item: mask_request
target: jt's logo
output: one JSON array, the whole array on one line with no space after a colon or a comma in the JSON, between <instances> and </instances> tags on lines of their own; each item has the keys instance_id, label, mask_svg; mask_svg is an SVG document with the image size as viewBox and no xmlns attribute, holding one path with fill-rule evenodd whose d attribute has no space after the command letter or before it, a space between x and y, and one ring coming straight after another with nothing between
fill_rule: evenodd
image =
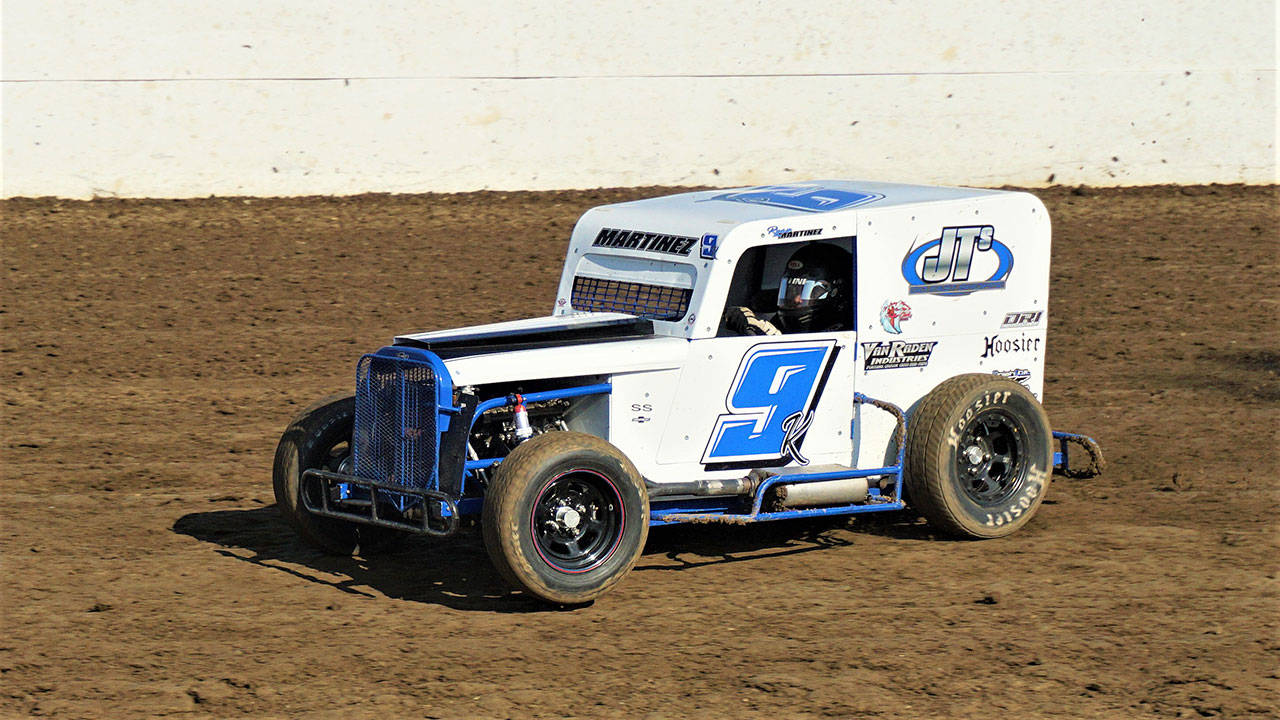
<instances>
[{"instance_id":1,"label":"jt's logo","mask_svg":"<svg viewBox=\"0 0 1280 720\"><path fill-rule=\"evenodd\" d=\"M790 343L769 343L753 346L743 358L728 393L725 406L729 412L718 417L702 461L706 463L760 462L760 464L783 464L793 460L803 465L809 462L800 452L800 446L813 417L813 409L821 383L834 356L834 340L814 342Z\"/></svg>"},{"instance_id":2,"label":"jt's logo","mask_svg":"<svg viewBox=\"0 0 1280 720\"><path fill-rule=\"evenodd\" d=\"M934 294L948 296L966 295L978 290L1003 289L1013 267L1013 255L1009 247L995 238L993 225L944 227L940 237L914 247L905 257L902 264L902 274L908 283L910 294Z\"/></svg>"}]
</instances>

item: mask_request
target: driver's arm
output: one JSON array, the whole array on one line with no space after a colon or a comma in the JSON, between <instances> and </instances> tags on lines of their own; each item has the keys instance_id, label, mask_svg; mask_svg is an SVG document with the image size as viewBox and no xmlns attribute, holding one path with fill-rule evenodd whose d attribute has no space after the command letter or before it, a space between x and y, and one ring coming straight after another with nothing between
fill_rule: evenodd
<instances>
[{"instance_id":1,"label":"driver's arm","mask_svg":"<svg viewBox=\"0 0 1280 720\"><path fill-rule=\"evenodd\" d=\"M770 335L781 335L780 331L769 321L757 317L751 309L743 306L728 306L725 311L723 317L724 326L741 335L751 336Z\"/></svg>"}]
</instances>

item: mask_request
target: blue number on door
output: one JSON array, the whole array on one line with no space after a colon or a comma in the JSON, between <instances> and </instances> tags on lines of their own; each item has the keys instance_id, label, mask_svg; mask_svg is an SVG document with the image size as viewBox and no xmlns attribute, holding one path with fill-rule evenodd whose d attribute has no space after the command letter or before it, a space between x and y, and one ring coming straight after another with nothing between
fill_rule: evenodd
<instances>
[{"instance_id":1,"label":"blue number on door","mask_svg":"<svg viewBox=\"0 0 1280 720\"><path fill-rule=\"evenodd\" d=\"M812 419L818 387L834 354L834 339L816 342L770 343L753 346L744 356L726 398L728 413L718 416L702 463L769 461L809 463L800 452L800 445Z\"/></svg>"}]
</instances>

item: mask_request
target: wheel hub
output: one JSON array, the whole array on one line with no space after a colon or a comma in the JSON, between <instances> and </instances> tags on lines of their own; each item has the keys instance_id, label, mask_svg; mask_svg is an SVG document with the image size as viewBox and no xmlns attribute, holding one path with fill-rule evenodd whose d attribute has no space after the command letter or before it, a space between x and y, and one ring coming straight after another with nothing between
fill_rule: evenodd
<instances>
[{"instance_id":1,"label":"wheel hub","mask_svg":"<svg viewBox=\"0 0 1280 720\"><path fill-rule=\"evenodd\" d=\"M555 522L563 529L569 531L577 529L583 515L576 509L566 506L559 506L555 512Z\"/></svg>"},{"instance_id":2,"label":"wheel hub","mask_svg":"<svg viewBox=\"0 0 1280 720\"><path fill-rule=\"evenodd\" d=\"M972 444L964 451L967 459L972 466L976 466L983 462L988 457L983 448L976 444Z\"/></svg>"},{"instance_id":3,"label":"wheel hub","mask_svg":"<svg viewBox=\"0 0 1280 720\"><path fill-rule=\"evenodd\" d=\"M532 517L535 543L540 554L555 568L568 572L581 572L601 564L608 558L619 539L622 526L621 499L612 485L602 475L589 471L567 472L550 483L537 500Z\"/></svg>"},{"instance_id":4,"label":"wheel hub","mask_svg":"<svg viewBox=\"0 0 1280 720\"><path fill-rule=\"evenodd\" d=\"M962 432L956 455L957 470L963 479L961 483L963 492L970 500L984 507L993 507L999 505L1018 492L1025 481L1024 452L1023 447L1025 432L1019 422L1007 414L998 410L981 413L971 420Z\"/></svg>"}]
</instances>

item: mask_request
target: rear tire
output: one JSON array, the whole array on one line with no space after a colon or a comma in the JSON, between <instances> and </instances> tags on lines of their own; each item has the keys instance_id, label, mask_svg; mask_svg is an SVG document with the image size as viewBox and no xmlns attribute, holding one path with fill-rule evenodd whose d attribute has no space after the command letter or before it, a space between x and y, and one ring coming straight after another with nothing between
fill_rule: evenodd
<instances>
[{"instance_id":1,"label":"rear tire","mask_svg":"<svg viewBox=\"0 0 1280 720\"><path fill-rule=\"evenodd\" d=\"M350 455L355 410L353 396L340 394L324 398L301 412L284 432L277 447L273 469L273 485L278 508L288 522L304 540L326 553L345 556L366 555L389 550L399 544L404 535L394 530L317 516L308 511L302 501L301 475L310 468L337 472ZM310 498L313 506L319 504L319 498Z\"/></svg>"},{"instance_id":2,"label":"rear tire","mask_svg":"<svg viewBox=\"0 0 1280 720\"><path fill-rule=\"evenodd\" d=\"M483 542L496 570L510 585L550 604L577 605L591 602L623 579L636 563L647 539L649 500L639 472L620 450L599 437L575 432L549 432L519 444L501 464L485 492L482 519Z\"/></svg>"},{"instance_id":3,"label":"rear tire","mask_svg":"<svg viewBox=\"0 0 1280 720\"><path fill-rule=\"evenodd\" d=\"M1014 381L985 374L964 374L941 383L922 400L909 422L905 470L906 498L935 528L958 537L993 538L1006 536L1024 526L1036 512L1048 490L1053 464L1052 436L1046 413L1027 389Z\"/></svg>"}]
</instances>

